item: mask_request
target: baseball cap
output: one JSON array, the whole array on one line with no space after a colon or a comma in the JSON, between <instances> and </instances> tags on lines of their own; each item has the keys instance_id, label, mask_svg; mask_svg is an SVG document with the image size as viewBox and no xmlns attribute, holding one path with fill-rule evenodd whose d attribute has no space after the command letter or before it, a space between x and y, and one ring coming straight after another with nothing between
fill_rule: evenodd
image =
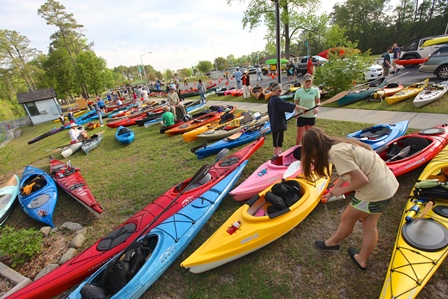
<instances>
[{"instance_id":1,"label":"baseball cap","mask_svg":"<svg viewBox=\"0 0 448 299\"><path fill-rule=\"evenodd\" d=\"M311 74L307 73L303 76L303 80L305 81L309 80L313 80L313 76Z\"/></svg>"},{"instance_id":2,"label":"baseball cap","mask_svg":"<svg viewBox=\"0 0 448 299\"><path fill-rule=\"evenodd\" d=\"M76 123L72 123L71 122L70 127L76 127L78 125Z\"/></svg>"}]
</instances>

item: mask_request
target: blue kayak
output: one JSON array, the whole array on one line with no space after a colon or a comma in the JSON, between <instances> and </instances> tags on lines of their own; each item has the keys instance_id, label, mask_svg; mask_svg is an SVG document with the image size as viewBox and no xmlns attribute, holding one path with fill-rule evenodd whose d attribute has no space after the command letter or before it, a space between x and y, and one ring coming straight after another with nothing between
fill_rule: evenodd
<instances>
[{"instance_id":1,"label":"blue kayak","mask_svg":"<svg viewBox=\"0 0 448 299\"><path fill-rule=\"evenodd\" d=\"M86 292L102 290L108 298L140 298L182 253L195 237L219 206L239 178L248 161L246 160L220 182L154 228L142 238L132 244L99 269L81 284L66 298L71 299L81 299L83 294L86 298ZM130 269L126 272L127 282L123 287L112 283L117 281L111 278L118 272L110 269L114 266ZM137 258L142 261L140 264L136 262Z\"/></svg>"},{"instance_id":2,"label":"blue kayak","mask_svg":"<svg viewBox=\"0 0 448 299\"><path fill-rule=\"evenodd\" d=\"M211 155L216 154L225 148L230 149L253 141L259 138L264 135L271 133L271 130L269 120L263 123L258 125L245 128L243 132L240 132L222 139L210 144L205 144L194 148L190 150L195 153L199 159L201 159Z\"/></svg>"},{"instance_id":3,"label":"blue kayak","mask_svg":"<svg viewBox=\"0 0 448 299\"><path fill-rule=\"evenodd\" d=\"M408 128L409 123L408 119L400 122L388 124L380 124L376 125L348 134L347 137L351 138L355 138L371 146L373 150L375 150L388 143L392 140L402 136L405 134Z\"/></svg>"},{"instance_id":4,"label":"blue kayak","mask_svg":"<svg viewBox=\"0 0 448 299\"><path fill-rule=\"evenodd\" d=\"M56 205L58 194L57 186L51 176L39 169L28 165L22 174L19 186L20 190L18 197L20 203L23 209L30 217L53 227L54 227L52 217Z\"/></svg>"},{"instance_id":5,"label":"blue kayak","mask_svg":"<svg viewBox=\"0 0 448 299\"><path fill-rule=\"evenodd\" d=\"M135 136L134 132L130 129L126 127L122 126L119 126L115 134L116 139L121 143L124 144L129 144L134 141L135 137Z\"/></svg>"}]
</instances>

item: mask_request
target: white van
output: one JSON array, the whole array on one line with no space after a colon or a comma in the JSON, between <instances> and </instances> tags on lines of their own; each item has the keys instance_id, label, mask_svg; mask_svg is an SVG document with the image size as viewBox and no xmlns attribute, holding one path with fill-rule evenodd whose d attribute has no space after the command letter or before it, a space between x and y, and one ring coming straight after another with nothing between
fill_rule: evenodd
<instances>
[{"instance_id":1,"label":"white van","mask_svg":"<svg viewBox=\"0 0 448 299\"><path fill-rule=\"evenodd\" d=\"M448 35L439 35L437 36L433 36L425 37L421 39L415 39L410 41L409 45L402 49L401 53L400 60L414 59L419 58L425 58L427 57L436 50L442 46L448 44L446 43L439 44L423 47L422 48L422 44L427 40L443 37L448 37Z\"/></svg>"}]
</instances>

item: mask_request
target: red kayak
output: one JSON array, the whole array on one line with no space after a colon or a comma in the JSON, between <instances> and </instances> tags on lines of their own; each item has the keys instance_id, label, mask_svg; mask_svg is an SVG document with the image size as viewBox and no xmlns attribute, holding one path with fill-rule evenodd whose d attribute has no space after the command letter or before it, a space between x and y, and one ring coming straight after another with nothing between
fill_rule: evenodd
<instances>
[{"instance_id":1,"label":"red kayak","mask_svg":"<svg viewBox=\"0 0 448 299\"><path fill-rule=\"evenodd\" d=\"M117 128L121 126L127 127L129 126L136 125L137 123L136 121L144 118L147 117L146 112L145 114L138 116L140 117L130 118L125 118L114 121L107 123L107 126L110 128Z\"/></svg>"},{"instance_id":2,"label":"red kayak","mask_svg":"<svg viewBox=\"0 0 448 299\"><path fill-rule=\"evenodd\" d=\"M95 215L98 216L102 213L102 208L93 195L84 179L80 173L80 169L72 166L68 163L64 163L54 158L50 157L50 173L52 177L58 186L65 191L76 200L84 206Z\"/></svg>"},{"instance_id":3,"label":"red kayak","mask_svg":"<svg viewBox=\"0 0 448 299\"><path fill-rule=\"evenodd\" d=\"M423 63L428 59L426 58L416 58L414 59L410 59L396 60L396 64L404 66L407 65L418 65Z\"/></svg>"},{"instance_id":4,"label":"red kayak","mask_svg":"<svg viewBox=\"0 0 448 299\"><path fill-rule=\"evenodd\" d=\"M237 152L219 161L220 152L217 156L217 162L212 165L206 164L192 177L177 184L149 204L106 236L70 260L44 276L6 298L13 299L37 298L41 299L53 297L78 284L94 272L110 259L122 251L135 240L152 229L185 206L212 188L234 170L264 144L264 136L258 140L243 148Z\"/></svg>"},{"instance_id":5,"label":"red kayak","mask_svg":"<svg viewBox=\"0 0 448 299\"><path fill-rule=\"evenodd\" d=\"M384 146L376 150L380 157L384 160L395 176L399 176L419 167L430 161L435 156L448 144L448 125L444 124L435 127L426 129L410 134L396 138Z\"/></svg>"}]
</instances>

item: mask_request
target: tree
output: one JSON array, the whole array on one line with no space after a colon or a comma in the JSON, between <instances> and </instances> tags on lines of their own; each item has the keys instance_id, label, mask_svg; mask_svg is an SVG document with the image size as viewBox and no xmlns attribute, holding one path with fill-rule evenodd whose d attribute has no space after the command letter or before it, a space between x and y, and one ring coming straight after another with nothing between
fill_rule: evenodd
<instances>
[{"instance_id":1,"label":"tree","mask_svg":"<svg viewBox=\"0 0 448 299\"><path fill-rule=\"evenodd\" d=\"M33 79L31 71L27 63L40 53L37 49L29 47L31 40L15 31L5 30L0 30L0 63L2 66L12 70L24 80L29 90L34 91L37 89Z\"/></svg>"},{"instance_id":2,"label":"tree","mask_svg":"<svg viewBox=\"0 0 448 299\"><path fill-rule=\"evenodd\" d=\"M284 43L284 48L285 57L289 60L290 53L291 41L293 37L298 36L304 31L313 34L321 35L320 29L323 29L328 21L328 17L324 15L317 17L314 13L318 10L319 0L276 0L279 4L280 14L281 38ZM268 34L265 38L269 44L275 41L275 34L276 24L274 8L274 1L256 0L250 0L248 6L243 15L243 28L249 27L250 30L256 27L263 21L268 28ZM229 5L235 0L227 0Z\"/></svg>"},{"instance_id":3,"label":"tree","mask_svg":"<svg viewBox=\"0 0 448 299\"><path fill-rule=\"evenodd\" d=\"M60 43L67 50L70 61L71 60L75 72L80 81L80 86L84 97L88 98L89 96L85 80L84 75L78 68L76 64L76 58L81 49L87 47L87 45L83 45L84 35L79 30L84 26L77 23L73 15L73 14L65 12L65 7L57 1L53 0L47 0L47 2L38 9L38 15L45 19L47 25L53 25L58 27L58 31L51 35L51 39L57 42L52 46L58 47Z\"/></svg>"},{"instance_id":4,"label":"tree","mask_svg":"<svg viewBox=\"0 0 448 299\"><path fill-rule=\"evenodd\" d=\"M214 62L218 70L222 71L226 69L228 66L227 60L223 57L217 57Z\"/></svg>"},{"instance_id":5,"label":"tree","mask_svg":"<svg viewBox=\"0 0 448 299\"><path fill-rule=\"evenodd\" d=\"M208 61L199 61L196 67L201 72L205 74L206 73L214 69L212 62Z\"/></svg>"}]
</instances>

